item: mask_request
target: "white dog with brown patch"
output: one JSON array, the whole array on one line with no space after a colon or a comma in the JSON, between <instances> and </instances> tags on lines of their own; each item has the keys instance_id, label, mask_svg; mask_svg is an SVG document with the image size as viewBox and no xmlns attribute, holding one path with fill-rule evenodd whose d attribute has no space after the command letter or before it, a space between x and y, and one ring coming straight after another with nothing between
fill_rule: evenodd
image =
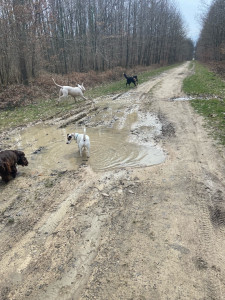
<instances>
[{"instance_id":1,"label":"white dog with brown patch","mask_svg":"<svg viewBox=\"0 0 225 300\"><path fill-rule=\"evenodd\" d=\"M81 158L82 157L83 151L87 151L87 157L90 157L90 139L88 135L86 133L86 129L84 126L84 134L74 133L67 134L67 144L70 144L73 137L75 139L78 145L79 150L80 154Z\"/></svg>"},{"instance_id":2,"label":"white dog with brown patch","mask_svg":"<svg viewBox=\"0 0 225 300\"><path fill-rule=\"evenodd\" d=\"M77 87L66 86L62 86L56 83L54 79L52 77L52 79L56 86L60 87L59 95L59 99L58 102L63 98L67 97L68 95L72 96L75 100L76 102L76 97L80 96L81 97L86 100L88 100L84 97L83 93L85 90L84 86L79 84L78 85Z\"/></svg>"}]
</instances>

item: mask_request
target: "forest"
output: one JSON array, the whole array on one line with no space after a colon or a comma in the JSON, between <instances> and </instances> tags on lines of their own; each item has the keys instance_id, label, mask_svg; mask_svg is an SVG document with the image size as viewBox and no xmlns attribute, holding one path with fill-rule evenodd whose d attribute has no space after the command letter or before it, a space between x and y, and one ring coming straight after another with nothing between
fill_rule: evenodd
<instances>
[{"instance_id":1,"label":"forest","mask_svg":"<svg viewBox=\"0 0 225 300\"><path fill-rule=\"evenodd\" d=\"M134 66L167 65L192 59L194 46L192 41L188 38L181 14L172 1L166 0L44 0L0 0L0 83L5 86L9 84L18 83L28 84L30 79L35 78L44 73L68 74L72 72L105 71L118 67L129 68Z\"/></svg>"},{"instance_id":2,"label":"forest","mask_svg":"<svg viewBox=\"0 0 225 300\"><path fill-rule=\"evenodd\" d=\"M214 66L219 73L224 76L225 72L225 16L225 0L214 0L209 8L207 12L203 17L202 24L202 29L196 48L196 58L201 61L205 63L209 63Z\"/></svg>"}]
</instances>

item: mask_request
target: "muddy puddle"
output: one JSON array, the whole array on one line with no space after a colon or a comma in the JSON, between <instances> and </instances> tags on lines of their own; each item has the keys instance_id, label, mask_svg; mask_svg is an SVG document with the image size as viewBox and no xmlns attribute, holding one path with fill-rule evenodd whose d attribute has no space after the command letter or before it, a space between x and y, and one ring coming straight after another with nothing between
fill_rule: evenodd
<instances>
[{"instance_id":1,"label":"muddy puddle","mask_svg":"<svg viewBox=\"0 0 225 300\"><path fill-rule=\"evenodd\" d=\"M148 166L162 163L165 159L165 154L161 148L154 142L154 137L160 134L161 129L161 125L155 116L147 113L143 114L138 111L138 105L128 106L121 102L109 101L99 102L99 109L96 113L89 116L86 125L87 134L89 135L91 143L90 159L84 155L80 157L77 144L74 139L70 144L66 144L67 133L83 133L83 125L71 124L62 129L57 125L53 125L39 124L26 129L14 137L14 143L17 149L21 149L25 152L29 162L28 168L32 174L47 175L68 170L75 170L84 164L89 165L95 172L124 167L135 167Z\"/></svg>"}]
</instances>

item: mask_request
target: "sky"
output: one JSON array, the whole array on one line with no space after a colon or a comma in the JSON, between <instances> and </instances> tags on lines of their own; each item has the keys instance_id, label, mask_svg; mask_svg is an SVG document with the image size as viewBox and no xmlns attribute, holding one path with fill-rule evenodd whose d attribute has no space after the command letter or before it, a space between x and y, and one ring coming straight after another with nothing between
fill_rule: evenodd
<instances>
[{"instance_id":1,"label":"sky","mask_svg":"<svg viewBox=\"0 0 225 300\"><path fill-rule=\"evenodd\" d=\"M181 13L185 22L187 29L187 36L193 40L195 42L197 41L201 31L201 17L200 17L204 12L208 11L207 7L209 8L213 0L175 0L175 2Z\"/></svg>"}]
</instances>

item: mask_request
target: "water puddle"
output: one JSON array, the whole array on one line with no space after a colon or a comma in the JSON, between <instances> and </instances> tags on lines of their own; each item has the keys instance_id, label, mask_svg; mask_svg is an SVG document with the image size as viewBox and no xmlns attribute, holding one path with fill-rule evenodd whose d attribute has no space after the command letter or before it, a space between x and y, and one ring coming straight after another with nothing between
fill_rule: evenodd
<instances>
[{"instance_id":1,"label":"water puddle","mask_svg":"<svg viewBox=\"0 0 225 300\"><path fill-rule=\"evenodd\" d=\"M134 104L131 106L119 101L106 100L100 103L100 111L88 117L86 128L91 142L90 158L80 157L77 144L74 140L70 144L66 144L67 133L83 133L83 127L73 124L68 125L66 128L59 128L55 125L48 125L40 124L26 129L14 137L17 149L21 149L25 152L29 162L28 169L34 174L48 175L55 172L62 172L66 170L77 170L81 164L89 164L94 171L101 171L124 167L133 167L148 166L162 163L165 159L165 154L161 148L154 143L154 137L161 133L161 125L155 116L148 113L144 114L138 111L138 106Z\"/></svg>"},{"instance_id":2,"label":"water puddle","mask_svg":"<svg viewBox=\"0 0 225 300\"><path fill-rule=\"evenodd\" d=\"M198 100L203 100L218 99L223 99L217 96L211 95L208 96L194 96L196 97L188 96L184 97L172 98L169 100L174 101L183 101Z\"/></svg>"},{"instance_id":3,"label":"water puddle","mask_svg":"<svg viewBox=\"0 0 225 300\"><path fill-rule=\"evenodd\" d=\"M188 101L196 99L190 96L188 97L189 96L185 97L172 98L171 101Z\"/></svg>"}]
</instances>

